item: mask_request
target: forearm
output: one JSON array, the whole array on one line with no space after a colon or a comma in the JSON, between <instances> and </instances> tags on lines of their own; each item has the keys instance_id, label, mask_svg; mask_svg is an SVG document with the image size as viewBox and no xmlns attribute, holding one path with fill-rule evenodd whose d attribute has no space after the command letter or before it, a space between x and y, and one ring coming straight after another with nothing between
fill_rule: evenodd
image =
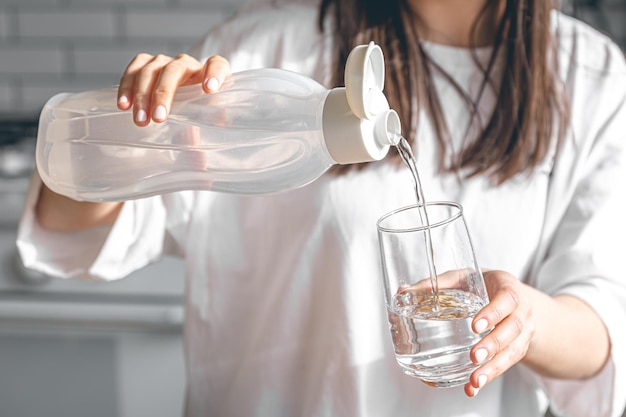
<instances>
[{"instance_id":1,"label":"forearm","mask_svg":"<svg viewBox=\"0 0 626 417\"><path fill-rule=\"evenodd\" d=\"M103 203L79 202L53 192L48 188L42 184L38 200L35 207L35 215L39 224L44 228L49 230L63 232L69 232L88 229L89 228L107 225L114 223L121 209L123 203Z\"/></svg>"},{"instance_id":2,"label":"forearm","mask_svg":"<svg viewBox=\"0 0 626 417\"><path fill-rule=\"evenodd\" d=\"M535 333L530 343L528 351L522 362L540 374L548 377L568 379L582 379L592 377L600 371L608 359L611 347L608 333L602 321L592 308L580 299L573 296L563 295L552 297L533 288L525 286L535 308L533 313L536 326Z\"/></svg>"}]
</instances>

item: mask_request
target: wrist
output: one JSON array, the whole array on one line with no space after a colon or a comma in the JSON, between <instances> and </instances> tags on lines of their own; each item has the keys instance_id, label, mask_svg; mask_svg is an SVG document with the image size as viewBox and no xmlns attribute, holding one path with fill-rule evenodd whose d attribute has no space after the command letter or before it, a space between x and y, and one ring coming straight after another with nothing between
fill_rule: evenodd
<instances>
[{"instance_id":1,"label":"wrist","mask_svg":"<svg viewBox=\"0 0 626 417\"><path fill-rule=\"evenodd\" d=\"M109 225L114 223L121 209L123 202L106 203L79 202L54 192L43 184L40 191L38 200L34 207L36 220L42 228L52 231L63 232L72 232L100 226Z\"/></svg>"},{"instance_id":2,"label":"wrist","mask_svg":"<svg viewBox=\"0 0 626 417\"><path fill-rule=\"evenodd\" d=\"M571 379L583 379L592 377L603 368L610 355L610 343L608 333L602 321L595 311L580 299L569 295L559 295L552 297L534 288L524 285L524 290L534 306L533 313L536 329L535 333L531 339L527 353L522 362L541 375L554 378Z\"/></svg>"}]
</instances>

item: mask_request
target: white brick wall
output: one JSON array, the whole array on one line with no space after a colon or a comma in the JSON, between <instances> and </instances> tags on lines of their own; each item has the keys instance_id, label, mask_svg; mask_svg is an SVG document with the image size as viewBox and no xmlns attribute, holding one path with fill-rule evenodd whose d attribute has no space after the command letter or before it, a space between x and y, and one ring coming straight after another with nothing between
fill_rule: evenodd
<instances>
[{"instance_id":1,"label":"white brick wall","mask_svg":"<svg viewBox=\"0 0 626 417\"><path fill-rule=\"evenodd\" d=\"M117 84L122 71L134 55L139 52L175 54L186 51L213 25L232 15L247 0L0 0L0 115L36 116L47 99L60 91L78 91Z\"/></svg>"},{"instance_id":2,"label":"white brick wall","mask_svg":"<svg viewBox=\"0 0 626 417\"><path fill-rule=\"evenodd\" d=\"M59 91L77 91L116 84L123 69L137 52L177 54L190 48L206 31L209 27L231 15L245 0L0 0L0 117L4 114L37 115L45 101ZM626 46L626 0L607 0L603 3L604 13L591 9L587 0L565 0L580 17L595 25L605 24L617 40Z\"/></svg>"}]
</instances>

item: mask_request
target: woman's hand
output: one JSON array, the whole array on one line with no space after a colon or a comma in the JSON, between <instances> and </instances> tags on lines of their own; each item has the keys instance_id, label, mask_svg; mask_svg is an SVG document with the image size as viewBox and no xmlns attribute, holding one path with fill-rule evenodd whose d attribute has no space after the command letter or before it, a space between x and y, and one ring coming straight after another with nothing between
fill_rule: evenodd
<instances>
[{"instance_id":1,"label":"woman's hand","mask_svg":"<svg viewBox=\"0 0 626 417\"><path fill-rule=\"evenodd\" d=\"M154 56L143 53L138 55L131 61L121 78L118 90L118 108L122 110L133 109L133 118L137 126L147 126L151 119L155 122L162 122L167 119L175 93L179 86L196 84L201 83L203 88L207 93L217 91L224 80L230 73L230 64L225 58L218 56L211 57L203 64L191 56L183 54L174 58L163 55Z\"/></svg>"},{"instance_id":2,"label":"woman's hand","mask_svg":"<svg viewBox=\"0 0 626 417\"><path fill-rule=\"evenodd\" d=\"M477 313L473 321L474 332L481 333L488 329L493 327L492 331L474 346L471 351L472 360L478 364L485 363L472 373L470 380L465 386L465 394L471 397L476 395L480 389L520 361L526 356L531 342L535 334L535 319L530 299L527 295L528 288L515 277L508 273L501 271L488 271L484 273L485 282L490 299L490 303Z\"/></svg>"},{"instance_id":3,"label":"woman's hand","mask_svg":"<svg viewBox=\"0 0 626 417\"><path fill-rule=\"evenodd\" d=\"M577 297L566 294L550 296L519 281L509 273L493 270L484 273L485 282L491 302L476 314L472 326L478 334L493 327L492 331L474 346L471 351L472 360L481 366L472 373L470 380L465 386L467 396L475 396L480 389L520 361L540 375L552 378L581 380L592 377L602 370L610 357L611 345L607 329L600 317L587 303Z\"/></svg>"}]
</instances>

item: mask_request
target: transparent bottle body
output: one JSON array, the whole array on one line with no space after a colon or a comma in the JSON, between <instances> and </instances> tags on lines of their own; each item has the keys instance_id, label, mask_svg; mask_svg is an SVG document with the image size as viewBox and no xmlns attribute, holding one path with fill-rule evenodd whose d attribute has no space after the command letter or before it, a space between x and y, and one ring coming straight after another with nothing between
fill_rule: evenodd
<instances>
[{"instance_id":1,"label":"transparent bottle body","mask_svg":"<svg viewBox=\"0 0 626 417\"><path fill-rule=\"evenodd\" d=\"M133 122L131 114L117 109L115 88L72 94L60 94L50 99L41 113L37 147L37 166L42 179L52 190L77 200L96 201L118 201L189 189L211 190L242 194L261 194L278 192L306 185L322 175L334 162L326 149L322 132L322 108L328 91L314 80L296 73L275 69L263 69L234 73L224 84L218 93L206 94L197 85L179 88L167 121L138 128Z\"/></svg>"}]
</instances>

